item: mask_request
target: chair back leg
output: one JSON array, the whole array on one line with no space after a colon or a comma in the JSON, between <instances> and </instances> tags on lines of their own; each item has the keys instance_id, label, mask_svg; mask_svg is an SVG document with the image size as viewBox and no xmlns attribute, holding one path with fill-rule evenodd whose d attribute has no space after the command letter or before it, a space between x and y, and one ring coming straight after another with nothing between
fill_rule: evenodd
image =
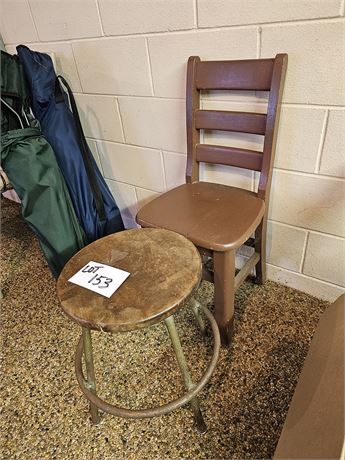
<instances>
[{"instance_id":1,"label":"chair back leg","mask_svg":"<svg viewBox=\"0 0 345 460\"><path fill-rule=\"evenodd\" d=\"M222 344L227 346L230 342L233 334L234 299L235 293L235 286L234 282L235 278L235 251L229 251L225 252L213 252L214 270L214 290L215 316L220 332Z\"/></svg>"},{"instance_id":2,"label":"chair back leg","mask_svg":"<svg viewBox=\"0 0 345 460\"><path fill-rule=\"evenodd\" d=\"M255 231L255 251L260 254L260 258L259 262L255 265L255 284L264 284L266 280L266 237L267 223L267 219L265 216L262 221Z\"/></svg>"}]
</instances>

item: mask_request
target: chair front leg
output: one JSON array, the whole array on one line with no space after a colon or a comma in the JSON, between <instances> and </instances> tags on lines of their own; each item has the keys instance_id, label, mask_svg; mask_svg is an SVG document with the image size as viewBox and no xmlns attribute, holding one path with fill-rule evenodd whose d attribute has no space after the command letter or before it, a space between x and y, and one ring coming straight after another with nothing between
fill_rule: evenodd
<instances>
[{"instance_id":1,"label":"chair front leg","mask_svg":"<svg viewBox=\"0 0 345 460\"><path fill-rule=\"evenodd\" d=\"M234 300L235 292L234 282L235 276L235 251L229 251L225 252L213 252L214 270L214 289L215 317L219 328L223 346L228 346L231 341L233 333Z\"/></svg>"},{"instance_id":2,"label":"chair front leg","mask_svg":"<svg viewBox=\"0 0 345 460\"><path fill-rule=\"evenodd\" d=\"M255 265L255 275L256 273L255 282L257 284L264 284L266 280L266 243L267 223L267 219L265 216L262 221L255 231L255 251L260 254L260 258L259 262Z\"/></svg>"}]
</instances>

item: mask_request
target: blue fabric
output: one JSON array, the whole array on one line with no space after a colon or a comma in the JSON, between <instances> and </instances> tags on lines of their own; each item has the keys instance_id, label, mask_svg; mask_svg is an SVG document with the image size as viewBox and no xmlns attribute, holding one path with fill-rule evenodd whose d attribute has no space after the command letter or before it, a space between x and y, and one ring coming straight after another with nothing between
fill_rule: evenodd
<instances>
[{"instance_id":1,"label":"blue fabric","mask_svg":"<svg viewBox=\"0 0 345 460\"><path fill-rule=\"evenodd\" d=\"M98 215L78 141L78 136L73 115L69 107L67 96L64 92L64 100L56 101L55 94L56 76L51 58L46 54L33 51L21 44L17 49L18 55L24 67L32 98L32 109L35 116L40 121L42 133L54 150L58 164L66 182L76 214L89 242L93 241L104 236L124 229L122 218L113 197L104 180L93 157L92 160L103 199L106 217L102 222Z\"/></svg>"}]
</instances>

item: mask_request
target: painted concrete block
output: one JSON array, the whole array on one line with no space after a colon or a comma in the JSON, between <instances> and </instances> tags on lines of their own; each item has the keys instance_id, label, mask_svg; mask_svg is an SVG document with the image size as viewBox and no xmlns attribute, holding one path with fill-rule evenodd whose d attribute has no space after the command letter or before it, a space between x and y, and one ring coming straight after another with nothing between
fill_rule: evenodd
<instances>
[{"instance_id":1,"label":"painted concrete block","mask_svg":"<svg viewBox=\"0 0 345 460\"><path fill-rule=\"evenodd\" d=\"M154 98L119 98L119 102L126 142L132 144L168 150L182 153L186 151L185 112L185 104L183 100L156 99Z\"/></svg>"},{"instance_id":2,"label":"painted concrete block","mask_svg":"<svg viewBox=\"0 0 345 460\"><path fill-rule=\"evenodd\" d=\"M132 37L130 38L116 38L74 42L73 47L75 57L82 86L84 92L89 93L133 95L151 95L151 88L148 59L146 47L145 38L139 37Z\"/></svg>"},{"instance_id":3,"label":"painted concrete block","mask_svg":"<svg viewBox=\"0 0 345 460\"><path fill-rule=\"evenodd\" d=\"M313 173L315 169L325 115L326 110L289 107L283 107L282 109L274 166L279 168Z\"/></svg>"},{"instance_id":4,"label":"painted concrete block","mask_svg":"<svg viewBox=\"0 0 345 460\"><path fill-rule=\"evenodd\" d=\"M319 177L316 175L312 176L290 173L282 171L274 171L271 191L270 210L269 214L271 219L276 221L290 224L294 226L301 227L345 237L344 201L345 203L345 185L344 181Z\"/></svg>"},{"instance_id":5,"label":"painted concrete block","mask_svg":"<svg viewBox=\"0 0 345 460\"><path fill-rule=\"evenodd\" d=\"M285 285L309 294L316 297L332 302L345 292L345 289L330 283L325 282L299 273L294 272L268 264L267 269L267 278Z\"/></svg>"},{"instance_id":6,"label":"painted concrete block","mask_svg":"<svg viewBox=\"0 0 345 460\"><path fill-rule=\"evenodd\" d=\"M76 98L79 112L84 131L86 136L94 138L120 142L124 142L121 125L121 122L116 98L105 96L99 96L79 94Z\"/></svg>"},{"instance_id":7,"label":"painted concrete block","mask_svg":"<svg viewBox=\"0 0 345 460\"><path fill-rule=\"evenodd\" d=\"M328 124L323 149L320 168L320 173L323 174L341 177L345 177L345 111L336 111L331 110L329 114Z\"/></svg>"},{"instance_id":8,"label":"painted concrete block","mask_svg":"<svg viewBox=\"0 0 345 460\"><path fill-rule=\"evenodd\" d=\"M22 0L21 2L10 0L0 0L0 7L1 12L0 19L0 26L1 34L4 44L18 44L26 42L34 42L38 40L37 32L32 17L29 4L27 0Z\"/></svg>"},{"instance_id":9,"label":"painted concrete block","mask_svg":"<svg viewBox=\"0 0 345 460\"><path fill-rule=\"evenodd\" d=\"M122 35L153 32L168 31L193 28L195 24L193 0L144 0L98 0L104 32L107 35Z\"/></svg>"},{"instance_id":10,"label":"painted concrete block","mask_svg":"<svg viewBox=\"0 0 345 460\"><path fill-rule=\"evenodd\" d=\"M37 0L30 0L31 11L35 22L40 40L45 41L66 40L66 39L95 37L101 35L101 28L97 10L96 2L93 0L53 1Z\"/></svg>"},{"instance_id":11,"label":"painted concrete block","mask_svg":"<svg viewBox=\"0 0 345 460\"><path fill-rule=\"evenodd\" d=\"M110 190L113 195L120 210L123 221L126 228L134 228L138 226L135 221L135 217L138 211L137 200L135 189L135 187L130 185L114 181L115 180L105 180Z\"/></svg>"},{"instance_id":12,"label":"painted concrete block","mask_svg":"<svg viewBox=\"0 0 345 460\"><path fill-rule=\"evenodd\" d=\"M321 22L306 24L294 24L278 26L264 26L262 30L261 57L272 57L277 53L288 53L289 57L283 100L288 102L312 104L339 105L345 105L345 88L343 83L345 78L345 69L343 64L345 60L345 22Z\"/></svg>"},{"instance_id":13,"label":"painted concrete block","mask_svg":"<svg viewBox=\"0 0 345 460\"><path fill-rule=\"evenodd\" d=\"M166 185L168 190L178 186L185 183L186 167L187 157L186 155L170 152L163 152L164 165L165 173Z\"/></svg>"},{"instance_id":14,"label":"painted concrete block","mask_svg":"<svg viewBox=\"0 0 345 460\"><path fill-rule=\"evenodd\" d=\"M105 142L98 142L98 149L105 177L117 181L160 192L164 190L164 177L162 160L160 151L156 150L115 143Z\"/></svg>"},{"instance_id":15,"label":"painted concrete block","mask_svg":"<svg viewBox=\"0 0 345 460\"><path fill-rule=\"evenodd\" d=\"M62 75L67 81L71 87L73 91L77 92L81 92L81 86L75 62L74 58L71 44L67 43L57 43L53 44L49 43L36 43L32 45L28 44L29 48L35 51L49 54L54 53L55 60L56 64L56 73ZM14 45L10 45L6 47L8 52L11 54L16 54L16 49Z\"/></svg>"},{"instance_id":16,"label":"painted concrete block","mask_svg":"<svg viewBox=\"0 0 345 460\"><path fill-rule=\"evenodd\" d=\"M185 97L186 67L188 56L197 55L204 59L214 60L221 59L247 59L256 57L257 41L257 31L254 27L244 30L208 31L189 32L169 35L157 35L148 39L153 78L154 94L158 96L169 97L177 97L181 98Z\"/></svg>"},{"instance_id":17,"label":"painted concrete block","mask_svg":"<svg viewBox=\"0 0 345 460\"><path fill-rule=\"evenodd\" d=\"M310 233L307 246L304 266L303 271L304 274L340 285L345 287L345 239L333 237L321 234Z\"/></svg>"},{"instance_id":18,"label":"painted concrete block","mask_svg":"<svg viewBox=\"0 0 345 460\"><path fill-rule=\"evenodd\" d=\"M275 222L269 221L268 223L267 236L267 261L274 265L294 271L299 272L302 260L304 247L306 239L307 231L282 225Z\"/></svg>"},{"instance_id":19,"label":"painted concrete block","mask_svg":"<svg viewBox=\"0 0 345 460\"><path fill-rule=\"evenodd\" d=\"M341 0L326 0L321 1L307 0L262 0L258 3L255 1L231 0L198 0L198 23L199 27L211 27L226 26L246 24L255 24L282 21L289 21L293 20L334 17L339 15Z\"/></svg>"}]
</instances>

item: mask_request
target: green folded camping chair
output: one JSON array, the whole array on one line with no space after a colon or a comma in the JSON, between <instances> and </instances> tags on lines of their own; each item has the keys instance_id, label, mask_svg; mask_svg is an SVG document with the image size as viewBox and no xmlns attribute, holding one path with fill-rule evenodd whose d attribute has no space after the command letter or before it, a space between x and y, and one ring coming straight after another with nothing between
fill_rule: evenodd
<instances>
[{"instance_id":1,"label":"green folded camping chair","mask_svg":"<svg viewBox=\"0 0 345 460\"><path fill-rule=\"evenodd\" d=\"M80 249L86 244L85 234L78 221L63 177L57 164L53 150L41 133L37 122L32 116L29 106L28 95L22 69L16 57L1 51L1 166L9 178L22 203L22 216L37 235L46 259L53 274L57 277L68 260Z\"/></svg>"}]
</instances>

